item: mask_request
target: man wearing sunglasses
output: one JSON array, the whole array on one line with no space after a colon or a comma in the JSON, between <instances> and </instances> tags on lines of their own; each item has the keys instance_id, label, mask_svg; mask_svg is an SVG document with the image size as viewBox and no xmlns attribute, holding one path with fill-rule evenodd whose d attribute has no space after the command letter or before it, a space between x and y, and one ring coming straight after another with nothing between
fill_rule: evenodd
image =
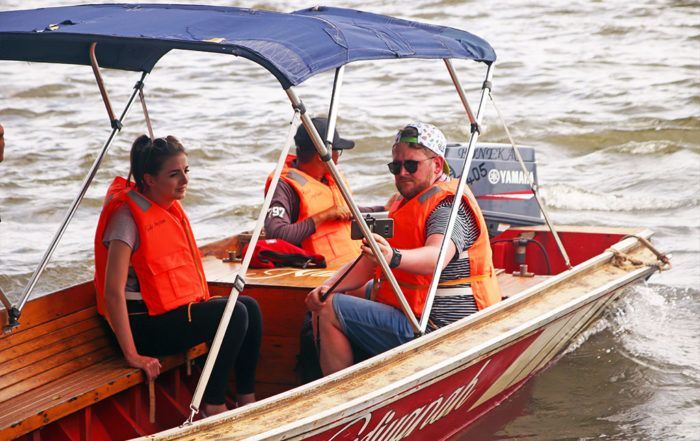
<instances>
[{"instance_id":1,"label":"man wearing sunglasses","mask_svg":"<svg viewBox=\"0 0 700 441\"><path fill-rule=\"evenodd\" d=\"M294 137L296 148L296 155L289 155L272 199L265 223L266 238L281 239L301 247L307 252L324 256L329 267L338 267L360 255L360 241L350 239L351 213L336 183L317 153L313 143L303 125L300 125ZM341 138L336 129L331 147L333 161L337 164L344 150L351 149L355 146L353 141ZM328 126L326 118L313 118L312 123L324 140ZM361 207L362 212L383 211L386 207ZM271 180L270 176L265 187L266 192Z\"/></svg>"},{"instance_id":2,"label":"man wearing sunglasses","mask_svg":"<svg viewBox=\"0 0 700 441\"><path fill-rule=\"evenodd\" d=\"M457 181L449 177L450 170L445 158L446 140L442 132L433 125L417 122L406 125L396 136L392 149L392 161L388 166L401 197L389 207L389 216L394 219L394 237L387 240L378 235L374 235L414 314L419 317L422 312L457 188ZM414 339L414 333L409 321L403 313L400 304L389 283L384 280L376 258L365 242L362 247L363 257L342 280L334 293L322 302L320 296L345 272L343 268L307 296L306 305L320 316L319 327L321 346L320 360L323 373L327 375L349 366L353 363L352 343L370 354L377 354ZM464 190L455 226L448 244L447 256L429 319L428 332L442 327L499 301L501 297L493 267L487 227L475 199L468 188ZM353 290L373 279L373 300L342 294Z\"/></svg>"}]
</instances>

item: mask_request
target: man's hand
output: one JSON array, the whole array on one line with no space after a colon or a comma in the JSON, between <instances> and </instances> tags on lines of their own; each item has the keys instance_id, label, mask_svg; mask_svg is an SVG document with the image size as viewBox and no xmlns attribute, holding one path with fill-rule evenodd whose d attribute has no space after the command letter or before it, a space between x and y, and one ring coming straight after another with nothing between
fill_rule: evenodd
<instances>
[{"instance_id":1,"label":"man's hand","mask_svg":"<svg viewBox=\"0 0 700 441\"><path fill-rule=\"evenodd\" d=\"M149 381L153 380L160 374L161 366L159 359L155 358L137 354L126 358L127 363L132 367L138 368L144 370Z\"/></svg>"},{"instance_id":2,"label":"man's hand","mask_svg":"<svg viewBox=\"0 0 700 441\"><path fill-rule=\"evenodd\" d=\"M373 236L377 242L378 245L381 252L384 256L388 263L391 259L393 254L393 250L389 243L387 242L385 238L373 232ZM363 239L363 242L361 248L363 254L369 258L376 264L378 265L379 263L376 257L372 251L366 239Z\"/></svg>"},{"instance_id":3,"label":"man's hand","mask_svg":"<svg viewBox=\"0 0 700 441\"><path fill-rule=\"evenodd\" d=\"M321 295L325 294L331 286L326 285L322 285L309 292L305 300L305 303L308 309L313 312L319 312L329 299L327 297L325 302L321 300Z\"/></svg>"},{"instance_id":4,"label":"man's hand","mask_svg":"<svg viewBox=\"0 0 700 441\"><path fill-rule=\"evenodd\" d=\"M352 215L350 211L347 207L343 205L344 206L337 206L331 207L311 217L317 228L322 224L329 221L347 221L351 219Z\"/></svg>"}]
</instances>

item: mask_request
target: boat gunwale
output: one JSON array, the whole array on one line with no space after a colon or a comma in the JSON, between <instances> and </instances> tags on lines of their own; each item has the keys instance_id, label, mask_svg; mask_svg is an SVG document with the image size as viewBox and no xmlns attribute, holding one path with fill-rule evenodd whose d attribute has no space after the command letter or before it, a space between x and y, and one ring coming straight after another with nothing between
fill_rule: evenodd
<instances>
[{"instance_id":1,"label":"boat gunwale","mask_svg":"<svg viewBox=\"0 0 700 441\"><path fill-rule=\"evenodd\" d=\"M549 324L588 303L597 300L607 293L618 289L655 271L653 267L645 266L629 272L624 277L615 279L581 297L572 300L546 313L521 324L510 330L482 343L380 389L325 410L313 416L302 418L251 437L250 439L267 439L285 434L290 436L313 435L308 430L302 432L298 430L313 423L332 423L337 422L336 426L346 422L350 416L363 409L369 410L393 397L399 398L407 390L417 385L429 385L457 370L479 361L499 347L510 344L545 324ZM613 252L608 249L575 266L520 292L493 306L417 339L359 363L351 367L309 383L267 398L240 409L235 409L204 420L197 421L191 425L178 427L147 436L142 439L172 439L178 436L186 436L201 429L212 428L240 415L265 410L266 406L284 406L284 402L301 398L316 389L352 378L357 372L369 370L378 365L385 364L393 358L398 358L441 339L477 322L482 322L537 295L562 283L569 282L574 277L608 263L613 256ZM609 247L621 252L628 251L641 245L637 238L629 237ZM654 234L650 229L645 228L634 233L648 240ZM329 430L326 426L315 430ZM426 378L431 378L426 382L419 381Z\"/></svg>"}]
</instances>

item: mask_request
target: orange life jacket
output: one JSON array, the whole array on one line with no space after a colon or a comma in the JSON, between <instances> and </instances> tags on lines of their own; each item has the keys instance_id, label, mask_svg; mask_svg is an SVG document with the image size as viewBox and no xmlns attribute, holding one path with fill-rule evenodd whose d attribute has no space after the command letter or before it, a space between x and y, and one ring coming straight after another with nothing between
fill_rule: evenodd
<instances>
[{"instance_id":1,"label":"orange life jacket","mask_svg":"<svg viewBox=\"0 0 700 441\"><path fill-rule=\"evenodd\" d=\"M183 305L209 299L209 293L201 260L188 219L180 203L176 201L166 210L150 200L137 191L133 183L128 182L123 178L117 177L109 187L99 220L95 237L95 286L97 294L97 304L99 313L105 315L105 277L108 249L103 242L104 233L110 219L117 209L125 203L129 209L138 228L139 245L136 251L132 253L130 262L134 269L140 286L141 294L148 310L149 315L158 315L172 310Z\"/></svg>"},{"instance_id":2,"label":"orange life jacket","mask_svg":"<svg viewBox=\"0 0 700 441\"><path fill-rule=\"evenodd\" d=\"M433 211L445 198L455 195L458 181L453 180L445 182L438 182L408 201L401 199L394 202L389 211L389 216L394 219L394 237L388 240L392 247L400 249L412 249L424 246L426 238L426 222ZM467 249L470 266L471 276L440 284L439 287L448 287L452 285L470 283L477 306L480 310L501 300L501 296L492 261L492 256L487 227L479 207L470 190L466 187L463 199L473 214L479 228L479 235L473 245ZM414 313L418 316L422 314L432 276L415 274L396 269L392 271ZM376 300L401 309L400 303L388 282L381 280L381 267L375 272L380 285L376 288Z\"/></svg>"},{"instance_id":3,"label":"orange life jacket","mask_svg":"<svg viewBox=\"0 0 700 441\"><path fill-rule=\"evenodd\" d=\"M292 167L292 162L296 159L296 155L288 155L284 168L281 173L280 178L289 184L296 192L300 200L299 221L303 220L334 206L342 206L347 207L340 190L332 176L326 175L327 185L296 168ZM361 252L361 240L351 240L351 221L328 221L318 226L315 232L301 243L301 247L310 253L323 255L329 267L338 267L356 258ZM272 174L267 179L265 190L267 192L272 178Z\"/></svg>"}]
</instances>

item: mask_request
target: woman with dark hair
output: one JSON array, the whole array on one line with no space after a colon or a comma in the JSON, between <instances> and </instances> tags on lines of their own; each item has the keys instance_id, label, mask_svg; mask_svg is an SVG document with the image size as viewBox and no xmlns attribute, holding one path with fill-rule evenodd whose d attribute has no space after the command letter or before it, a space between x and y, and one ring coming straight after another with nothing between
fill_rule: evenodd
<instances>
[{"instance_id":1,"label":"woman with dark hair","mask_svg":"<svg viewBox=\"0 0 700 441\"><path fill-rule=\"evenodd\" d=\"M95 239L95 280L98 310L106 318L114 333L129 365L144 370L150 381L160 373L160 363L155 357L183 352L191 346L213 339L227 299L210 297L200 257L188 219L180 203L185 196L189 179L189 168L185 149L174 136L152 140L143 134L133 142L130 157L131 168L128 179L117 177L109 188L99 221ZM255 401L254 384L262 330L262 320L257 301L242 295L238 300L204 395L203 414L210 415L226 411L225 394L231 368L235 371L238 406Z\"/></svg>"}]
</instances>

